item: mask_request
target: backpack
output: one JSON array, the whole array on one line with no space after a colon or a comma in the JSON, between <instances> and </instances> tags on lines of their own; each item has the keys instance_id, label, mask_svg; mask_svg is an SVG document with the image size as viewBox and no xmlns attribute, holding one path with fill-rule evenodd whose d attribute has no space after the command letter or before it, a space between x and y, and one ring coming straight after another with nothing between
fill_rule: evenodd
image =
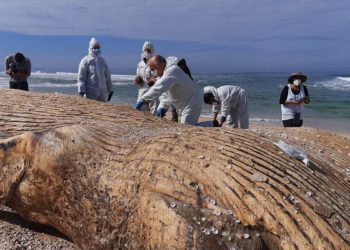
<instances>
[{"instance_id":1,"label":"backpack","mask_svg":"<svg viewBox=\"0 0 350 250\"><path fill-rule=\"evenodd\" d=\"M182 58L177 64L177 66L181 68L184 72L186 74L193 80L191 73L188 67L184 58Z\"/></svg>"}]
</instances>

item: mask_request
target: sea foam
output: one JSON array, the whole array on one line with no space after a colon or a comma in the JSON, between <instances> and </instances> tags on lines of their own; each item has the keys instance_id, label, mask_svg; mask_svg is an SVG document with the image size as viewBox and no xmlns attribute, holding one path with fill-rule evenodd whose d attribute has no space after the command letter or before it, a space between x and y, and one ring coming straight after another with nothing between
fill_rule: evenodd
<instances>
[{"instance_id":1,"label":"sea foam","mask_svg":"<svg viewBox=\"0 0 350 250\"><path fill-rule=\"evenodd\" d=\"M316 82L313 84L310 85L313 87L321 87L326 88L332 90L337 90L350 91L350 77L344 77L338 76L340 77L336 77L330 80L326 80L318 82Z\"/></svg>"}]
</instances>

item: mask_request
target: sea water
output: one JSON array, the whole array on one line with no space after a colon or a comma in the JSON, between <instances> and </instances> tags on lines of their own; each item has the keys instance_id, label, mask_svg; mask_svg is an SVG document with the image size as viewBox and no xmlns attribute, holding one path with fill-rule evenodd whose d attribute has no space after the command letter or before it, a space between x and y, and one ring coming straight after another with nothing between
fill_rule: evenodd
<instances>
[{"instance_id":1,"label":"sea water","mask_svg":"<svg viewBox=\"0 0 350 250\"><path fill-rule=\"evenodd\" d=\"M305 85L307 86L311 100L310 104L306 106L304 125L306 126L331 130L346 133L350 133L350 75L319 74L315 73L313 74L308 74L308 79ZM249 101L250 121L258 123L263 123L281 125L281 115L279 99L282 88L286 85L288 73L243 73L241 74L220 74L194 75L195 82L202 88L209 85L217 87L224 85L236 85L245 89ZM30 77L28 81L30 91L39 92L57 92L72 95L77 95L77 73L58 72L54 73L34 72ZM138 89L133 83L134 75L112 75L112 80L114 87L114 94L112 99L112 103L133 105L136 101ZM8 88L8 78L3 71L0 75L0 88ZM202 116L210 116L211 113L209 104L203 106Z\"/></svg>"}]
</instances>

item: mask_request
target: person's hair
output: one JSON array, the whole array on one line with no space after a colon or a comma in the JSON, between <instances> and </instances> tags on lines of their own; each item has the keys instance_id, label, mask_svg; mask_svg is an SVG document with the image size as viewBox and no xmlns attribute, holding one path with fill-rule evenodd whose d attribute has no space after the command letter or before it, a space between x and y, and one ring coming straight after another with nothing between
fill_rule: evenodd
<instances>
[{"instance_id":1,"label":"person's hair","mask_svg":"<svg viewBox=\"0 0 350 250\"><path fill-rule=\"evenodd\" d=\"M14 56L15 61L20 63L21 61L22 63L25 59L24 55L23 54L18 52L18 54L17 52Z\"/></svg>"},{"instance_id":2,"label":"person's hair","mask_svg":"<svg viewBox=\"0 0 350 250\"><path fill-rule=\"evenodd\" d=\"M207 104L211 104L210 103L214 97L215 96L211 93L204 93L204 94L203 98L205 103Z\"/></svg>"},{"instance_id":3,"label":"person's hair","mask_svg":"<svg viewBox=\"0 0 350 250\"><path fill-rule=\"evenodd\" d=\"M164 67L166 64L166 60L163 56L159 55L155 55L154 58L154 60L157 66L163 65Z\"/></svg>"}]
</instances>

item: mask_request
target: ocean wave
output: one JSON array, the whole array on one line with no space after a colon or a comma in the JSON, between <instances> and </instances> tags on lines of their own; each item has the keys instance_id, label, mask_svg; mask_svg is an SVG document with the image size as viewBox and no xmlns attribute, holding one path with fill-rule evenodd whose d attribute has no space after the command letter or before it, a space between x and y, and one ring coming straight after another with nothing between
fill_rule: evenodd
<instances>
[{"instance_id":1,"label":"ocean wave","mask_svg":"<svg viewBox=\"0 0 350 250\"><path fill-rule=\"evenodd\" d=\"M315 83L310 85L310 86L315 87L321 87L326 88L331 90L335 90L350 91L350 77L344 77L338 76L340 77L336 77L330 80L321 81L319 82L315 82Z\"/></svg>"}]
</instances>

